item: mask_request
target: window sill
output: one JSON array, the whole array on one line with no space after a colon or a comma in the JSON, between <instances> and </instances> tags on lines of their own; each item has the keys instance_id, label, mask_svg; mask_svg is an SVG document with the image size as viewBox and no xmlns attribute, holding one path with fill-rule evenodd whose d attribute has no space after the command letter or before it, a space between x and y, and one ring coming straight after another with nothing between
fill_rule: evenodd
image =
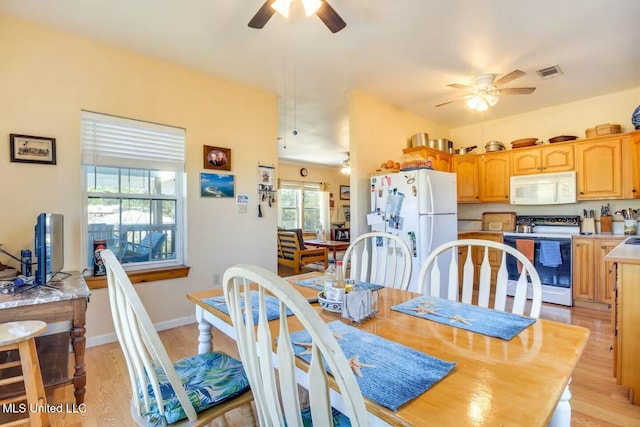
<instances>
[{"instance_id":1,"label":"window sill","mask_svg":"<svg viewBox=\"0 0 640 427\"><path fill-rule=\"evenodd\" d=\"M129 278L133 284L143 283L164 280L187 277L190 269L190 267L185 265L173 267L149 269L145 270L139 270L127 272ZM107 281L106 276L85 276L84 278L90 290L91 289L99 289L107 287Z\"/></svg>"}]
</instances>

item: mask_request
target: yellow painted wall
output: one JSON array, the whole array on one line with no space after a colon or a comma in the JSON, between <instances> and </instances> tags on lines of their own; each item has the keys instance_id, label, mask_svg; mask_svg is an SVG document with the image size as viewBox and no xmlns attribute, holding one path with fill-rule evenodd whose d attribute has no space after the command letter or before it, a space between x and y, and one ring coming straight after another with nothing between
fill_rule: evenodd
<instances>
[{"instance_id":1,"label":"yellow painted wall","mask_svg":"<svg viewBox=\"0 0 640 427\"><path fill-rule=\"evenodd\" d=\"M136 285L156 324L193 315L193 306L184 298L187 292L212 287L214 273L222 274L227 267L239 262L251 262L275 271L277 214L270 212L262 218L257 218L255 204L250 205L247 214L238 214L235 200L199 198L199 175L203 170L203 145L229 147L232 151L232 172L235 176L236 192L257 195L257 164L277 164L277 99L274 95L244 87L212 76L25 22L0 16L0 138L5 140L0 156L1 207L0 214L0 242L7 251L19 254L20 249L33 247L33 229L37 214L44 211L65 214L65 270L82 270L81 258L85 239L81 237L82 205L80 154L80 110L87 110L186 128L187 212L187 263L192 267L188 278ZM10 133L52 137L57 139L57 166L9 162L8 142ZM87 337L97 339L113 331L106 290L92 291L87 315ZM2 262L9 260L0 255Z\"/></svg>"},{"instance_id":2,"label":"yellow painted wall","mask_svg":"<svg viewBox=\"0 0 640 427\"><path fill-rule=\"evenodd\" d=\"M277 173L279 179L291 181L310 182L318 183L319 182L327 184L326 191L333 194L334 208L330 210L328 215L331 223L340 222L345 222L343 208L344 205L350 205L350 201L340 200L340 185L349 185L349 176L341 173L340 167L332 166L321 166L317 164L303 163L288 163L280 162ZM300 169L304 167L308 170L308 174L305 178L300 175ZM330 224L323 224L324 228L328 230ZM346 226L350 226L347 222Z\"/></svg>"},{"instance_id":3,"label":"yellow painted wall","mask_svg":"<svg viewBox=\"0 0 640 427\"><path fill-rule=\"evenodd\" d=\"M478 145L479 149L475 153L484 152L484 147L488 141L495 140L502 141L509 149L511 141L523 138L538 138L548 142L549 138L561 135L574 135L585 139L585 129L594 127L599 124L610 123L621 124L623 133L634 130L631 124L631 115L640 102L640 87L633 89L537 110L530 112L468 126L454 128L450 130L451 139L455 141L456 146L465 146Z\"/></svg>"},{"instance_id":4,"label":"yellow painted wall","mask_svg":"<svg viewBox=\"0 0 640 427\"><path fill-rule=\"evenodd\" d=\"M370 173L378 169L383 162L389 159L399 162L402 157L402 149L407 147L407 139L416 133L427 132L431 138L449 138L448 128L406 110L395 107L377 98L363 92L355 91L350 94L349 101L350 133L350 151L352 168L351 181L351 234L352 238L368 231L370 227L366 226L366 214L370 212Z\"/></svg>"}]
</instances>

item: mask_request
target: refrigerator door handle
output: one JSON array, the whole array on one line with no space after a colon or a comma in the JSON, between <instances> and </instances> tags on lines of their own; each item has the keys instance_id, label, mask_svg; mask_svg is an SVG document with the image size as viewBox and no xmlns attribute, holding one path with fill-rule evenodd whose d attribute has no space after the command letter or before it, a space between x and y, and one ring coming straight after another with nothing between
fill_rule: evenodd
<instances>
[{"instance_id":1,"label":"refrigerator door handle","mask_svg":"<svg viewBox=\"0 0 640 427\"><path fill-rule=\"evenodd\" d=\"M434 226L434 222L435 222L433 217L427 214L426 219L428 222L429 235L428 238L428 244L426 254L430 254L432 251L433 238Z\"/></svg>"},{"instance_id":2,"label":"refrigerator door handle","mask_svg":"<svg viewBox=\"0 0 640 427\"><path fill-rule=\"evenodd\" d=\"M429 175L426 175L426 191L428 195L428 202L429 204L427 208L427 213L432 213L434 209L434 193L430 177Z\"/></svg>"}]
</instances>

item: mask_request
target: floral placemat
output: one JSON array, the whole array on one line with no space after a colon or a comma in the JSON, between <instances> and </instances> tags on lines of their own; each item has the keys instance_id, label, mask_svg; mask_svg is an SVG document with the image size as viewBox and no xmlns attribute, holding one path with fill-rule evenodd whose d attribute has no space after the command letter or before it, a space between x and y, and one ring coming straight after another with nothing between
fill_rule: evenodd
<instances>
[{"instance_id":1,"label":"floral placemat","mask_svg":"<svg viewBox=\"0 0 640 427\"><path fill-rule=\"evenodd\" d=\"M456 327L489 336L510 340L523 330L535 322L535 319L505 312L429 296L421 296L401 304L391 307L392 310Z\"/></svg>"}]
</instances>

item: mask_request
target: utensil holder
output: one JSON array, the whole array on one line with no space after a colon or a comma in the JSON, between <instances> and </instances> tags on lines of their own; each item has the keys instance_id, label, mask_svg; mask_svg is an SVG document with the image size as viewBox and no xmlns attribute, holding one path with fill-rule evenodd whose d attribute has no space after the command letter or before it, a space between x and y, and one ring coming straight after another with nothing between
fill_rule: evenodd
<instances>
[{"instance_id":1,"label":"utensil holder","mask_svg":"<svg viewBox=\"0 0 640 427\"><path fill-rule=\"evenodd\" d=\"M603 233L608 233L613 231L612 222L612 217L610 216L601 216L600 219L600 232Z\"/></svg>"},{"instance_id":2,"label":"utensil holder","mask_svg":"<svg viewBox=\"0 0 640 427\"><path fill-rule=\"evenodd\" d=\"M584 218L582 222L582 228L581 233L584 234L594 234L595 232L595 219L593 218Z\"/></svg>"},{"instance_id":3,"label":"utensil holder","mask_svg":"<svg viewBox=\"0 0 640 427\"><path fill-rule=\"evenodd\" d=\"M624 235L636 235L637 231L637 220L625 220L624 223Z\"/></svg>"}]
</instances>

